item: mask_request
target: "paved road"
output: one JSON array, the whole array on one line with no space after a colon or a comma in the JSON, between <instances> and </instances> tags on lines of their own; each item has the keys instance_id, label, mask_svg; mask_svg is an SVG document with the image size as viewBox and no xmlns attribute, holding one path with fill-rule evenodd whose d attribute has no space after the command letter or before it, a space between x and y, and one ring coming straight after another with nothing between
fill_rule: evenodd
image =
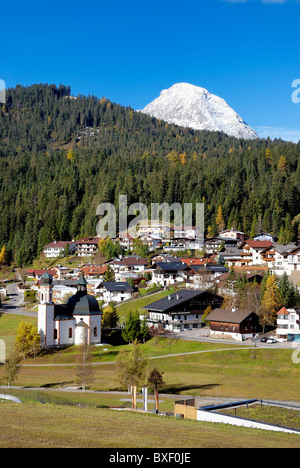
<instances>
[{"instance_id":1,"label":"paved road","mask_svg":"<svg viewBox=\"0 0 300 468\"><path fill-rule=\"evenodd\" d=\"M1 312L8 314L15 314L27 316L31 316L36 317L38 312L33 312L24 310L21 306L24 302L24 291L17 286L19 284L13 283L8 285L7 286L7 293L9 296L9 300L3 303Z\"/></svg>"},{"instance_id":2,"label":"paved road","mask_svg":"<svg viewBox=\"0 0 300 468\"><path fill-rule=\"evenodd\" d=\"M205 327L206 328L186 330L176 333L169 334L168 337L170 337L185 340L200 341L204 342L228 344L233 344L246 347L269 348L290 349L295 348L295 344L288 342L279 343L279 342L271 344L265 343L260 341L261 335L256 339L248 339L244 341L240 341L218 338L211 338L209 335L209 329ZM275 335L275 330L272 334Z\"/></svg>"}]
</instances>

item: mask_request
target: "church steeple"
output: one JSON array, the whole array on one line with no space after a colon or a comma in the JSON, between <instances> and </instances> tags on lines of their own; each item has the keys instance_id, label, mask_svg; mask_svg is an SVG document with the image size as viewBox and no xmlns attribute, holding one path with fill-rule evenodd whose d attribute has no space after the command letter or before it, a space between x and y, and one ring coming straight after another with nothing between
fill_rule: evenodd
<instances>
[{"instance_id":1,"label":"church steeple","mask_svg":"<svg viewBox=\"0 0 300 468\"><path fill-rule=\"evenodd\" d=\"M47 272L42 275L40 281L40 303L43 304L52 304L52 300L53 282L53 277Z\"/></svg>"},{"instance_id":2,"label":"church steeple","mask_svg":"<svg viewBox=\"0 0 300 468\"><path fill-rule=\"evenodd\" d=\"M83 295L86 295L87 293L87 284L88 284L84 276L83 272L82 272L78 281L77 286L77 290L78 294L79 292Z\"/></svg>"}]
</instances>

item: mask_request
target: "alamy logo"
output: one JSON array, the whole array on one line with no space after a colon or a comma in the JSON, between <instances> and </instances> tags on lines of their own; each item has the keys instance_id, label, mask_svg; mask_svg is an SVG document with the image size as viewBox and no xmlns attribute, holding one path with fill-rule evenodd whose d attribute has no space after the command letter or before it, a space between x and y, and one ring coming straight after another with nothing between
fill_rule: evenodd
<instances>
[{"instance_id":1,"label":"alamy logo","mask_svg":"<svg viewBox=\"0 0 300 468\"><path fill-rule=\"evenodd\" d=\"M0 79L0 103L4 104L6 101L6 88L4 80Z\"/></svg>"},{"instance_id":2,"label":"alamy logo","mask_svg":"<svg viewBox=\"0 0 300 468\"><path fill-rule=\"evenodd\" d=\"M6 350L5 343L1 338L0 340L0 364L3 363L5 363L6 359Z\"/></svg>"},{"instance_id":3,"label":"alamy logo","mask_svg":"<svg viewBox=\"0 0 300 468\"><path fill-rule=\"evenodd\" d=\"M292 102L296 104L298 104L300 101L300 79L295 79L292 83L292 88L296 88L294 92L292 94Z\"/></svg>"},{"instance_id":4,"label":"alamy logo","mask_svg":"<svg viewBox=\"0 0 300 468\"><path fill-rule=\"evenodd\" d=\"M107 237L114 238L117 233L117 212L118 214L118 219L119 233L126 235L130 234L133 237L139 237L140 233L140 224L143 223L143 225L149 221L150 226L155 224L158 219L162 222L169 226L172 217L174 220L174 225L183 227L192 226L193 222L193 212L195 219L195 226L198 232L198 238L204 238L204 203L196 203L194 207L192 203L184 203L183 206L177 202L170 205L166 203L151 203L150 211L152 216L150 218L149 213L148 206L142 203L133 203L128 208L127 201L127 195L119 195L119 206L117 211L113 204L109 203L101 203L97 208L96 215L100 217L96 230L99 237L103 238ZM128 217L136 216L135 217L128 225Z\"/></svg>"},{"instance_id":5,"label":"alamy logo","mask_svg":"<svg viewBox=\"0 0 300 468\"><path fill-rule=\"evenodd\" d=\"M292 354L292 362L295 364L299 364L300 362L300 343L294 343L293 342L292 347L295 348L295 349Z\"/></svg>"}]
</instances>

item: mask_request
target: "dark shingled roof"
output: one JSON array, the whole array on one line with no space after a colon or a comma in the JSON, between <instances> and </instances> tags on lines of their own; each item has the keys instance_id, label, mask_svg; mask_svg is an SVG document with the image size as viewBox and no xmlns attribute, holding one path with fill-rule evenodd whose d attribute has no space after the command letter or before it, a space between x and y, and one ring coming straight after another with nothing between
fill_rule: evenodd
<instances>
[{"instance_id":1,"label":"dark shingled roof","mask_svg":"<svg viewBox=\"0 0 300 468\"><path fill-rule=\"evenodd\" d=\"M121 282L104 282L102 283L103 285L107 291L118 291L120 292L131 291L132 293L133 289L129 283L125 281Z\"/></svg>"},{"instance_id":2,"label":"dark shingled roof","mask_svg":"<svg viewBox=\"0 0 300 468\"><path fill-rule=\"evenodd\" d=\"M157 262L156 265L165 271L181 271L187 269L189 269L188 265L180 261L173 261L171 262Z\"/></svg>"},{"instance_id":3,"label":"dark shingled roof","mask_svg":"<svg viewBox=\"0 0 300 468\"><path fill-rule=\"evenodd\" d=\"M252 311L248 310L229 309L225 309L217 308L212 311L206 318L207 321L221 322L226 323L240 323L253 313Z\"/></svg>"},{"instance_id":4,"label":"dark shingled roof","mask_svg":"<svg viewBox=\"0 0 300 468\"><path fill-rule=\"evenodd\" d=\"M56 320L65 320L73 317L73 315L102 315L102 311L100 310L98 302L94 296L87 294L86 289L87 281L82 273L77 283L77 291L74 295L67 299L66 303L61 305L57 304L54 305L54 315ZM82 285L85 288L81 289Z\"/></svg>"},{"instance_id":5,"label":"dark shingled roof","mask_svg":"<svg viewBox=\"0 0 300 468\"><path fill-rule=\"evenodd\" d=\"M179 304L182 304L205 293L207 291L199 290L193 290L183 289L178 292L170 295L164 298L154 302L142 308L153 311L163 312L167 311L171 309Z\"/></svg>"}]
</instances>

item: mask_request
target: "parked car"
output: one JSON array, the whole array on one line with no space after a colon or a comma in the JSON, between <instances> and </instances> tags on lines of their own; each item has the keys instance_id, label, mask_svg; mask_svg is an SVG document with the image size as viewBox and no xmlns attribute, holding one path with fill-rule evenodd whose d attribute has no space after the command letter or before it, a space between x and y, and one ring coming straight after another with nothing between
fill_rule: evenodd
<instances>
[{"instance_id":1,"label":"parked car","mask_svg":"<svg viewBox=\"0 0 300 468\"><path fill-rule=\"evenodd\" d=\"M268 338L269 337L262 337L260 341L263 342L267 342Z\"/></svg>"},{"instance_id":2,"label":"parked car","mask_svg":"<svg viewBox=\"0 0 300 468\"><path fill-rule=\"evenodd\" d=\"M277 341L275 338L271 337L269 337L266 342L269 343L276 343Z\"/></svg>"}]
</instances>

